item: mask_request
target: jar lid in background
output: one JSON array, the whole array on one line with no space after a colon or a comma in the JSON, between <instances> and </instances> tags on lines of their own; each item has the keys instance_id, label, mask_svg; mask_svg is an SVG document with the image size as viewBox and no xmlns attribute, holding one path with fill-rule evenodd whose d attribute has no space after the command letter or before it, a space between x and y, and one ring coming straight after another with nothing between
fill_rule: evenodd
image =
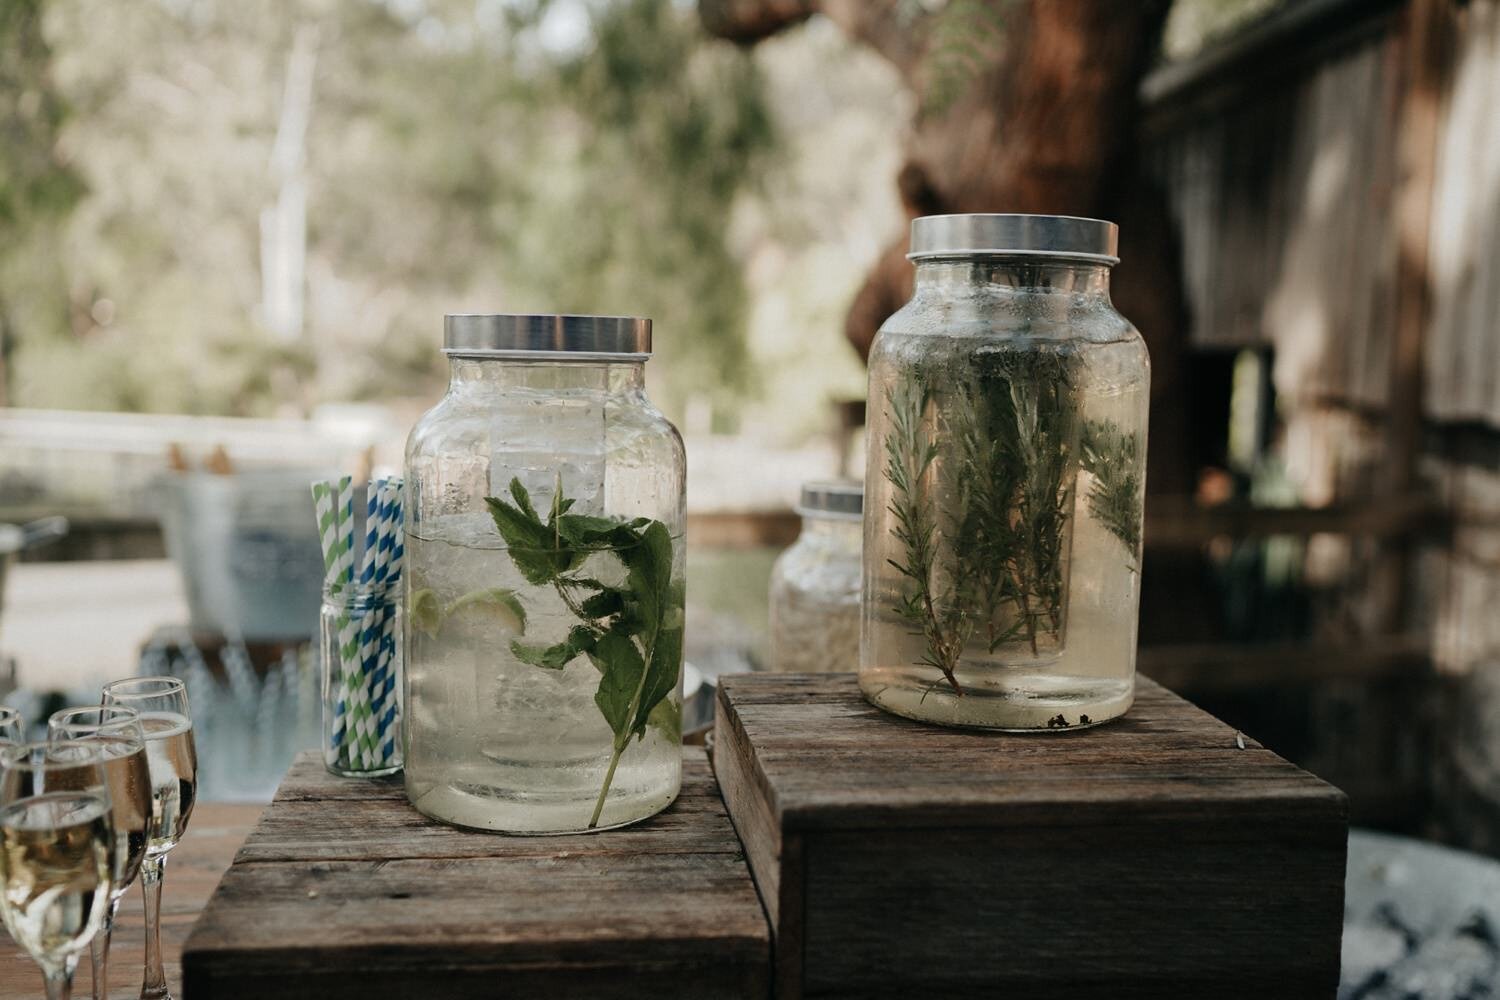
<instances>
[{"instance_id":1,"label":"jar lid in background","mask_svg":"<svg viewBox=\"0 0 1500 1000\"><path fill-rule=\"evenodd\" d=\"M1112 264L1118 263L1118 226L1107 221L1080 217L1018 214L956 214L918 217L912 222L909 258L915 260L932 257L980 255L1015 255L1065 259Z\"/></svg>"},{"instance_id":2,"label":"jar lid in background","mask_svg":"<svg viewBox=\"0 0 1500 1000\"><path fill-rule=\"evenodd\" d=\"M807 482L802 486L800 502L797 508L799 515L834 516L856 518L862 517L863 501L863 484L856 480Z\"/></svg>"},{"instance_id":3,"label":"jar lid in background","mask_svg":"<svg viewBox=\"0 0 1500 1000\"><path fill-rule=\"evenodd\" d=\"M491 314L451 314L444 317L443 353L473 356L576 355L579 361L591 356L643 358L650 355L652 348L652 321L646 318L611 316Z\"/></svg>"}]
</instances>

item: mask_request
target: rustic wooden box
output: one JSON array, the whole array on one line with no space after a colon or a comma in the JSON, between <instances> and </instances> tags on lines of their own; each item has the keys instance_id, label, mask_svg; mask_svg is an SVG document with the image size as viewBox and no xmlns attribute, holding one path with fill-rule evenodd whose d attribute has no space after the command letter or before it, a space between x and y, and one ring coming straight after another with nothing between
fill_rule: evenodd
<instances>
[{"instance_id":1,"label":"rustic wooden box","mask_svg":"<svg viewBox=\"0 0 1500 1000\"><path fill-rule=\"evenodd\" d=\"M434 823L407 806L399 780L344 780L330 777L314 754L300 757L218 887L183 948L185 1000L391 998L650 998L766 998L769 994L769 935L760 903L701 748L687 748L682 796L663 814L631 828L594 835L514 837L462 831Z\"/></svg>"},{"instance_id":2,"label":"rustic wooden box","mask_svg":"<svg viewBox=\"0 0 1500 1000\"><path fill-rule=\"evenodd\" d=\"M1128 717L1097 729L1019 736L942 729L886 715L864 702L851 675L743 675L721 679L713 756L720 785L772 923L776 997L907 997L1332 998L1338 984L1347 806L1343 794L1144 678Z\"/></svg>"}]
</instances>

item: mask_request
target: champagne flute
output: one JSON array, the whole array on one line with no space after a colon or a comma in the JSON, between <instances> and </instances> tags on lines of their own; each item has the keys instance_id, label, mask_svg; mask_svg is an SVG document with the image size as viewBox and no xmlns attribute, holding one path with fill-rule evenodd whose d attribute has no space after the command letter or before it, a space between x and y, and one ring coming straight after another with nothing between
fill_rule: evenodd
<instances>
[{"instance_id":1,"label":"champagne flute","mask_svg":"<svg viewBox=\"0 0 1500 1000\"><path fill-rule=\"evenodd\" d=\"M99 930L108 906L113 874L114 834L108 783L99 748L83 742L9 745L0 756L0 915L15 941L40 965L44 975L48 1000L68 1000L78 956Z\"/></svg>"},{"instance_id":2,"label":"champagne flute","mask_svg":"<svg viewBox=\"0 0 1500 1000\"><path fill-rule=\"evenodd\" d=\"M17 710L8 706L0 706L0 746L9 745L18 745L25 742L25 735L26 727L24 718Z\"/></svg>"},{"instance_id":3,"label":"champagne flute","mask_svg":"<svg viewBox=\"0 0 1500 1000\"><path fill-rule=\"evenodd\" d=\"M136 710L124 706L94 707L65 709L51 715L48 725L49 742L72 741L91 743L101 750L110 791L116 839L111 893L103 924L91 944L93 1000L107 998L108 956L113 926L120 901L140 871L146 852L148 827L151 817L151 788L143 728Z\"/></svg>"},{"instance_id":4,"label":"champagne flute","mask_svg":"<svg viewBox=\"0 0 1500 1000\"><path fill-rule=\"evenodd\" d=\"M144 733L151 786L151 819L148 825L146 854L141 869L146 929L145 969L141 1000L169 1000L170 992L165 979L160 946L160 896L167 855L179 842L192 812L196 789L196 754L186 689L181 681L170 677L142 677L113 681L103 688L103 705L131 707L138 712Z\"/></svg>"}]
</instances>

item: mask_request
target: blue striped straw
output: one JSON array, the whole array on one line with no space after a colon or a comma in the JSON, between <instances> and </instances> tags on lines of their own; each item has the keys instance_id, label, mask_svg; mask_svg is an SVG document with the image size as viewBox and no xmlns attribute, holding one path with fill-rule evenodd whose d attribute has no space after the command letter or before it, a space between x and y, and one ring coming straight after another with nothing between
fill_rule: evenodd
<instances>
[{"instance_id":1,"label":"blue striped straw","mask_svg":"<svg viewBox=\"0 0 1500 1000\"><path fill-rule=\"evenodd\" d=\"M362 709L353 720L349 754L357 765L367 768L374 766L376 721L371 715L374 700L371 688L372 674L381 634L381 607L362 609L358 654L353 664L346 664L346 683L350 699ZM379 535L383 532L381 501L384 480L368 482L366 490L366 519L364 545L358 578L362 595L369 595L371 587L379 582Z\"/></svg>"},{"instance_id":2,"label":"blue striped straw","mask_svg":"<svg viewBox=\"0 0 1500 1000\"><path fill-rule=\"evenodd\" d=\"M338 582L346 585L353 582L353 552L354 546L353 535L354 527L352 478L347 475L338 479L338 490L336 510L340 548L337 569Z\"/></svg>"},{"instance_id":3,"label":"blue striped straw","mask_svg":"<svg viewBox=\"0 0 1500 1000\"><path fill-rule=\"evenodd\" d=\"M380 637L376 647L371 692L376 741L376 758L380 766L386 766L394 760L400 723L398 686L395 668L395 606L393 600L382 607ZM376 564L377 581L387 590L398 581L404 547L401 541L402 529L401 480L393 479L381 484L381 522L378 540L380 551Z\"/></svg>"}]
</instances>

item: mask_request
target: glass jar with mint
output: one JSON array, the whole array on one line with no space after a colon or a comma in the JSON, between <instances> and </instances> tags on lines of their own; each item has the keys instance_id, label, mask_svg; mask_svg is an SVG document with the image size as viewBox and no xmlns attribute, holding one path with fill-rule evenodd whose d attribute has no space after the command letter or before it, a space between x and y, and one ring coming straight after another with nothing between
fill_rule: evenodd
<instances>
[{"instance_id":1,"label":"glass jar with mint","mask_svg":"<svg viewBox=\"0 0 1500 1000\"><path fill-rule=\"evenodd\" d=\"M952 215L914 219L910 249L917 273L913 298L881 327L870 355L860 685L868 700L887 711L931 723L1006 730L1061 730L1093 725L1123 715L1133 699L1150 366L1142 336L1110 303L1109 280L1116 257L1117 227L1101 220L1028 215Z\"/></svg>"},{"instance_id":2,"label":"glass jar with mint","mask_svg":"<svg viewBox=\"0 0 1500 1000\"><path fill-rule=\"evenodd\" d=\"M411 431L406 456L405 785L411 804L430 817L463 826L514 833L551 833L615 828L664 809L678 794L681 775L681 675L684 616L684 449L678 433L645 395L644 365L651 351L651 321L621 317L464 315L446 317L444 347L452 369L448 392Z\"/></svg>"}]
</instances>

